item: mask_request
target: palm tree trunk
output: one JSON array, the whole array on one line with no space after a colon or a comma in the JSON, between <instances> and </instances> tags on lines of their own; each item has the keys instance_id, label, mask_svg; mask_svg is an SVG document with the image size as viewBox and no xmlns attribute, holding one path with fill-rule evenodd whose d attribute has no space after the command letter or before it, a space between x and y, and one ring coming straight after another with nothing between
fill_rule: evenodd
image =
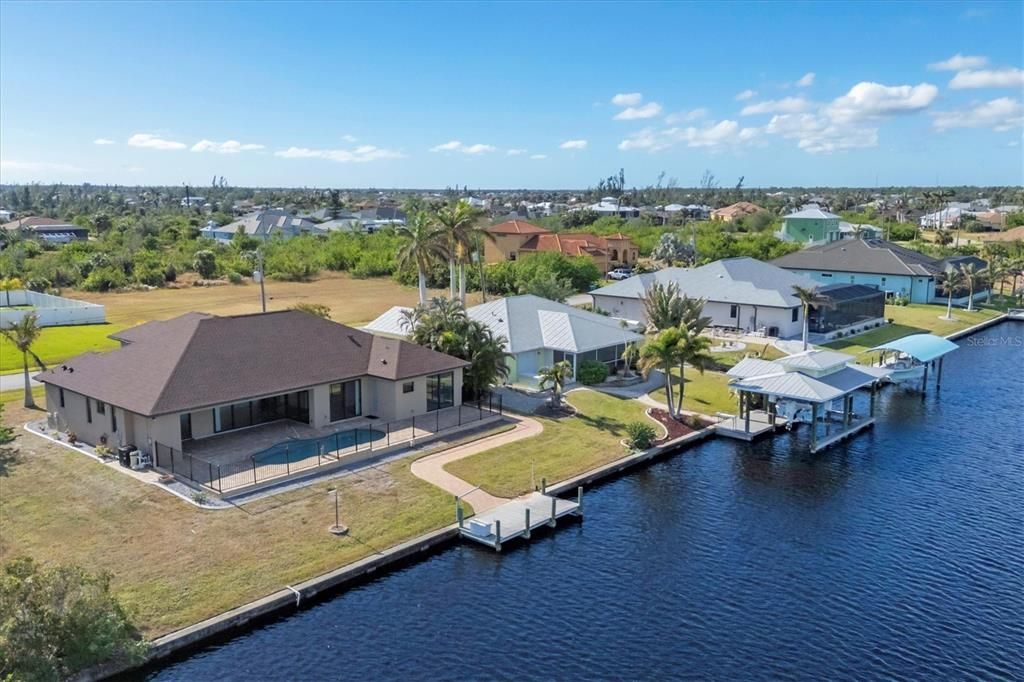
<instances>
[{"instance_id":1,"label":"palm tree trunk","mask_svg":"<svg viewBox=\"0 0 1024 682\"><path fill-rule=\"evenodd\" d=\"M803 306L803 322L802 335L803 349L804 351L808 350L809 334L808 306Z\"/></svg>"},{"instance_id":2,"label":"palm tree trunk","mask_svg":"<svg viewBox=\"0 0 1024 682\"><path fill-rule=\"evenodd\" d=\"M946 318L944 319L951 320L952 318L951 310L952 304L952 298L953 292L951 288L948 297Z\"/></svg>"},{"instance_id":3,"label":"palm tree trunk","mask_svg":"<svg viewBox=\"0 0 1024 682\"><path fill-rule=\"evenodd\" d=\"M466 302L466 268L465 263L459 263L459 300L464 306Z\"/></svg>"},{"instance_id":4,"label":"palm tree trunk","mask_svg":"<svg viewBox=\"0 0 1024 682\"><path fill-rule=\"evenodd\" d=\"M663 370L665 377L665 384L667 405L668 411L670 416L674 416L675 412L674 403L674 390L672 386L671 375L671 368L667 368Z\"/></svg>"},{"instance_id":5,"label":"palm tree trunk","mask_svg":"<svg viewBox=\"0 0 1024 682\"><path fill-rule=\"evenodd\" d=\"M454 258L450 258L449 261L450 279L449 286L451 299L455 301L456 293L457 281L456 266Z\"/></svg>"},{"instance_id":6,"label":"palm tree trunk","mask_svg":"<svg viewBox=\"0 0 1024 682\"><path fill-rule=\"evenodd\" d=\"M418 270L418 278L419 300L420 305L425 306L427 301L426 284L426 276L421 266Z\"/></svg>"},{"instance_id":7,"label":"palm tree trunk","mask_svg":"<svg viewBox=\"0 0 1024 682\"><path fill-rule=\"evenodd\" d=\"M684 406L685 382L685 362L680 362L679 396L677 406L677 415L676 413L677 420L683 416Z\"/></svg>"},{"instance_id":8,"label":"palm tree trunk","mask_svg":"<svg viewBox=\"0 0 1024 682\"><path fill-rule=\"evenodd\" d=\"M967 311L969 312L973 311L973 303L974 291L973 285L969 287L969 298L968 302Z\"/></svg>"},{"instance_id":9,"label":"palm tree trunk","mask_svg":"<svg viewBox=\"0 0 1024 682\"><path fill-rule=\"evenodd\" d=\"M27 350L23 355L24 385L24 389L25 393L24 398L24 408L37 408L32 394L32 390L29 370L28 355Z\"/></svg>"}]
</instances>

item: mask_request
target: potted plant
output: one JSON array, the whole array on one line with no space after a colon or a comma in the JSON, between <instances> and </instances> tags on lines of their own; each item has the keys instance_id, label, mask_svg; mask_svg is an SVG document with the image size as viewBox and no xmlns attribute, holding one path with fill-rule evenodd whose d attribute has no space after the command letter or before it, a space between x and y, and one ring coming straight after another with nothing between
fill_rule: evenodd
<instances>
[{"instance_id":1,"label":"potted plant","mask_svg":"<svg viewBox=\"0 0 1024 682\"><path fill-rule=\"evenodd\" d=\"M77 442L77 434L74 432L69 430L67 433L67 441L74 446Z\"/></svg>"}]
</instances>

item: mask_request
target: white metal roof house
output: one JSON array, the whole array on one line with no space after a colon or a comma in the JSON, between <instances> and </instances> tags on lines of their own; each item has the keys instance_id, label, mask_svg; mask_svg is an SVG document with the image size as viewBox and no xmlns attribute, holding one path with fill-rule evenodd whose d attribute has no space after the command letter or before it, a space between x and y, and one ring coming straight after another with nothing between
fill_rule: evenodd
<instances>
[{"instance_id":1,"label":"white metal roof house","mask_svg":"<svg viewBox=\"0 0 1024 682\"><path fill-rule=\"evenodd\" d=\"M668 268L652 273L645 273L614 283L591 292L596 307L615 317L647 324L643 301L647 291L654 283L668 284L674 282L682 293L692 298L705 298L704 315L711 317L713 325L786 338L797 337L802 331L802 313L800 301L793 295L793 285L812 288L816 284L809 278L749 257L742 257L716 261L694 269Z\"/></svg>"},{"instance_id":2,"label":"white metal roof house","mask_svg":"<svg viewBox=\"0 0 1024 682\"><path fill-rule=\"evenodd\" d=\"M467 309L470 318L486 324L495 335L505 339L505 350L510 354L508 383L535 387L538 370L567 359L575 369L586 360L605 363L610 368L621 366L621 356L627 344L643 342L643 336L623 327L619 320L532 295L521 295L493 300ZM394 306L362 329L371 333L405 338L410 333L403 314L410 308Z\"/></svg>"}]
</instances>

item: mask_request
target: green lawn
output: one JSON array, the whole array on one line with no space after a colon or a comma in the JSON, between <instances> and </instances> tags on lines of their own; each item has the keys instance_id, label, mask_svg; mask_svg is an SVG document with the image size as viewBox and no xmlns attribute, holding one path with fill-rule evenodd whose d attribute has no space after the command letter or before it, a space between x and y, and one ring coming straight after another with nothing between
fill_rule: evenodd
<instances>
[{"instance_id":1,"label":"green lawn","mask_svg":"<svg viewBox=\"0 0 1024 682\"><path fill-rule=\"evenodd\" d=\"M48 366L85 352L93 350L107 350L118 347L119 343L108 338L108 335L123 329L123 325L103 324L48 327L43 329L33 348L35 352ZM0 373L7 373L22 369L22 357L7 339L0 337Z\"/></svg>"},{"instance_id":2,"label":"green lawn","mask_svg":"<svg viewBox=\"0 0 1024 682\"><path fill-rule=\"evenodd\" d=\"M651 422L644 414L646 407L637 401L614 397L588 389L570 392L566 398L580 413L576 416L557 420L538 418L545 428L541 434L487 451L452 463L445 467L447 471L497 496L512 497L532 491L531 468L532 466L537 486L544 477L550 482L563 480L624 456L627 452L620 442L625 436L625 425L633 421Z\"/></svg>"},{"instance_id":3,"label":"green lawn","mask_svg":"<svg viewBox=\"0 0 1024 682\"><path fill-rule=\"evenodd\" d=\"M736 400L730 393L728 383L731 378L722 373L707 371L702 375L692 368L688 367L686 371L686 380L683 405L683 409L713 415L717 412L735 413L737 406ZM664 387L650 393L651 397L663 403L667 402ZM678 370L673 370L674 389L678 398Z\"/></svg>"},{"instance_id":4,"label":"green lawn","mask_svg":"<svg viewBox=\"0 0 1024 682\"><path fill-rule=\"evenodd\" d=\"M886 317L894 319L892 324L854 336L827 343L823 346L854 355L857 355L872 347L910 334L928 332L943 336L962 330L997 316L998 312L991 310L977 310L969 312L954 308L952 321L941 319L946 313L946 307L941 305L914 304L905 306L886 306Z\"/></svg>"},{"instance_id":5,"label":"green lawn","mask_svg":"<svg viewBox=\"0 0 1024 682\"><path fill-rule=\"evenodd\" d=\"M24 398L24 389L14 389L0 392L0 403L11 403L13 402L22 403ZM34 386L32 390L32 394L35 399L36 403L41 405L45 400L45 388L42 386Z\"/></svg>"},{"instance_id":6,"label":"green lawn","mask_svg":"<svg viewBox=\"0 0 1024 682\"><path fill-rule=\"evenodd\" d=\"M778 359L786 354L774 347L771 343L757 344L748 344L743 350L735 351L715 352L711 354L715 361L724 367L731 368L741 360L748 356L753 356L769 360Z\"/></svg>"}]
</instances>

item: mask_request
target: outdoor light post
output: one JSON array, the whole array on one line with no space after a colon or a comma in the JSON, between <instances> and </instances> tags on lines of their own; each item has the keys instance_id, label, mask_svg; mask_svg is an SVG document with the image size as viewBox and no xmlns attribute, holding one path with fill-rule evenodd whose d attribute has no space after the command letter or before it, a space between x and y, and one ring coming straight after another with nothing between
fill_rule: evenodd
<instances>
[{"instance_id":1,"label":"outdoor light post","mask_svg":"<svg viewBox=\"0 0 1024 682\"><path fill-rule=\"evenodd\" d=\"M341 536L347 534L348 528L340 523L340 513L339 492L337 486L328 490L328 492L334 492L335 512L335 524L329 528L329 532L337 536Z\"/></svg>"}]
</instances>

